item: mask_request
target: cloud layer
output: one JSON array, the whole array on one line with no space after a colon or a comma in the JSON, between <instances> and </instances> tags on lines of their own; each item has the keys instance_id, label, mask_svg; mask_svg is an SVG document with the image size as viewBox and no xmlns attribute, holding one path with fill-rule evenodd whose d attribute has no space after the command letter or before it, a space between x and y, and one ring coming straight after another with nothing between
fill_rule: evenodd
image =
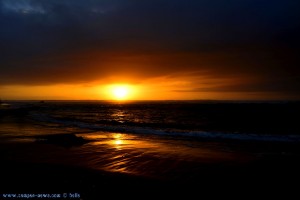
<instances>
[{"instance_id":1,"label":"cloud layer","mask_svg":"<svg viewBox=\"0 0 300 200\"><path fill-rule=\"evenodd\" d=\"M206 91L235 91L240 92L255 91L278 92L297 96L300 90L299 63L298 57L300 41L300 15L298 11L300 3L292 0L283 1L279 0L270 1L266 0L232 0L228 1L218 0L204 0L200 1L188 0L100 0L0 0L0 85L47 85L65 83L86 83L94 81L106 81L108 77L123 77L136 82L157 77L171 77L186 78L192 82L189 92ZM205 85L205 81L210 83Z\"/></svg>"}]
</instances>

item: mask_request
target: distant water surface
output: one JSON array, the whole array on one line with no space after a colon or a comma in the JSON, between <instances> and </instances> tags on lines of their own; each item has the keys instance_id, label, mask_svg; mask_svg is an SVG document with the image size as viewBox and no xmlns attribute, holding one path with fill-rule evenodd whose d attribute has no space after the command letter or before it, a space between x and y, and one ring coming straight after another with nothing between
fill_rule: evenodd
<instances>
[{"instance_id":1,"label":"distant water surface","mask_svg":"<svg viewBox=\"0 0 300 200\"><path fill-rule=\"evenodd\" d=\"M21 108L13 112L15 120L20 119L19 124L24 125L22 115L26 115L26 120L32 120L41 125L46 126L55 126L64 127L64 129L81 128L88 129L92 131L113 131L125 133L146 134L167 135L176 137L179 136L205 138L218 138L248 140L286 140L288 141L299 140L300 131L299 120L299 102L259 102L225 101L144 101L122 102L92 101L62 101L28 102L9 102L13 106ZM5 123L2 123L2 129L5 129Z\"/></svg>"}]
</instances>

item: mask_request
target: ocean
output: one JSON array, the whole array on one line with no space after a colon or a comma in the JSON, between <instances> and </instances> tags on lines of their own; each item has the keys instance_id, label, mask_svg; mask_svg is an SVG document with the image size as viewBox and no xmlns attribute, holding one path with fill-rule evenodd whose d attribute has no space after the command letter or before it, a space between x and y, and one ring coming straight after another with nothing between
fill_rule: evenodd
<instances>
[{"instance_id":1,"label":"ocean","mask_svg":"<svg viewBox=\"0 0 300 200\"><path fill-rule=\"evenodd\" d=\"M43 127L56 126L63 130L71 128L83 128L92 131L102 131L138 134L141 135L155 135L190 138L197 139L222 139L245 140L272 141L299 141L300 130L297 116L300 110L298 102L270 101L261 102L233 101L131 101L127 102L105 101L49 101L45 102L33 101L25 101L21 102L11 102L11 107L16 107L14 114L22 116L34 121ZM16 133L19 135L23 133Z\"/></svg>"},{"instance_id":2,"label":"ocean","mask_svg":"<svg viewBox=\"0 0 300 200\"><path fill-rule=\"evenodd\" d=\"M286 177L287 173L293 173L294 178L299 177L300 139L299 117L300 103L296 101L6 101L2 106L0 112L0 157L7 165L2 171L6 178L7 168L12 169L12 163L27 166L30 162L30 169L37 168L32 166L48 165L76 167L110 173L125 174L130 176L147 178L161 182L187 184L203 179L207 185L210 180L214 180L212 184L216 184L215 177L224 177L217 182L223 185L225 180L235 177L237 183L241 174L244 179L260 176L262 183L281 177ZM83 194L87 190L97 191L101 184L95 180L92 185L82 177L67 183L73 186L79 181L76 185L85 184ZM37 171L43 171L39 168L31 172L31 176L36 176ZM50 169L49 175L55 176ZM28 176L20 172L19 176Z\"/></svg>"}]
</instances>

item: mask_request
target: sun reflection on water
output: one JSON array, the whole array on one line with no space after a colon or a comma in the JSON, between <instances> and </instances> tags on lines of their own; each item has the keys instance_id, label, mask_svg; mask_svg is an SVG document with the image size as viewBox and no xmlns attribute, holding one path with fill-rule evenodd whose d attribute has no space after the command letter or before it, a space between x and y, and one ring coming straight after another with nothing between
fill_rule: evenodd
<instances>
[{"instance_id":1,"label":"sun reflection on water","mask_svg":"<svg viewBox=\"0 0 300 200\"><path fill-rule=\"evenodd\" d=\"M124 141L117 139L119 140L115 140L114 143L117 145L121 145L123 142Z\"/></svg>"},{"instance_id":2,"label":"sun reflection on water","mask_svg":"<svg viewBox=\"0 0 300 200\"><path fill-rule=\"evenodd\" d=\"M124 144L124 141L122 139L122 134L117 133L113 135L114 140L112 140L112 145L115 145L115 148L120 149L120 145Z\"/></svg>"},{"instance_id":3,"label":"sun reflection on water","mask_svg":"<svg viewBox=\"0 0 300 200\"><path fill-rule=\"evenodd\" d=\"M113 119L114 120L120 123L124 123L125 122L126 114L126 113L120 110L116 110L110 115Z\"/></svg>"},{"instance_id":4,"label":"sun reflection on water","mask_svg":"<svg viewBox=\"0 0 300 200\"><path fill-rule=\"evenodd\" d=\"M179 141L166 138L162 139L160 138L143 136L136 134L116 133L99 132L92 134L82 134L87 139L93 140L84 147L87 149L87 163L90 167L107 171L114 172L140 174L149 173L156 173L161 170L160 165L172 167L192 161L192 162L200 160L203 162L226 161L234 159L238 155L234 155L230 152L227 152L215 147L213 143L201 143L190 141Z\"/></svg>"}]
</instances>

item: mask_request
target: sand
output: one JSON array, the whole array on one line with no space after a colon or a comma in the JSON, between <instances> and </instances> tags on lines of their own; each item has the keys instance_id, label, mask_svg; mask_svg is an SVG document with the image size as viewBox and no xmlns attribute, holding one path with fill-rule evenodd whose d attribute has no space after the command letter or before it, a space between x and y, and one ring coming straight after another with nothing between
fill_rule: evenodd
<instances>
[{"instance_id":1,"label":"sand","mask_svg":"<svg viewBox=\"0 0 300 200\"><path fill-rule=\"evenodd\" d=\"M115 146L109 145L113 137L101 140L100 144L92 141L81 146L69 147L32 141L22 142L3 142L0 147L1 169L0 173L1 181L1 193L25 193L78 194L83 199L102 199L106 196L126 198L125 197L141 199L148 197L156 198L163 194L172 197L185 194L185 198L191 199L194 194L199 196L208 195L212 196L219 195L221 190L223 195L230 196L238 196L240 191L248 195L260 194L273 195L286 191L288 196L294 193L300 176L299 171L299 158L298 154L285 153L260 156L237 157L245 154L232 152L231 154L223 150L216 151L216 142L208 141L201 142L203 155L196 154L200 148L193 152L180 152L189 148L173 146L168 139L162 140L160 145L165 144L165 149L151 148L151 142L157 144L157 138L135 139L133 144ZM265 144L257 145L257 151L261 152L260 148L266 149L270 148L274 150L274 146L269 147ZM244 148L248 149L250 144L243 144ZM173 147L173 151L167 148L169 144ZM127 135L128 142L133 139ZM287 145L286 149L291 149L291 145ZM144 147L136 145L137 142ZM115 133L106 133L110 135ZM240 148L241 152L245 150Z\"/></svg>"}]
</instances>

